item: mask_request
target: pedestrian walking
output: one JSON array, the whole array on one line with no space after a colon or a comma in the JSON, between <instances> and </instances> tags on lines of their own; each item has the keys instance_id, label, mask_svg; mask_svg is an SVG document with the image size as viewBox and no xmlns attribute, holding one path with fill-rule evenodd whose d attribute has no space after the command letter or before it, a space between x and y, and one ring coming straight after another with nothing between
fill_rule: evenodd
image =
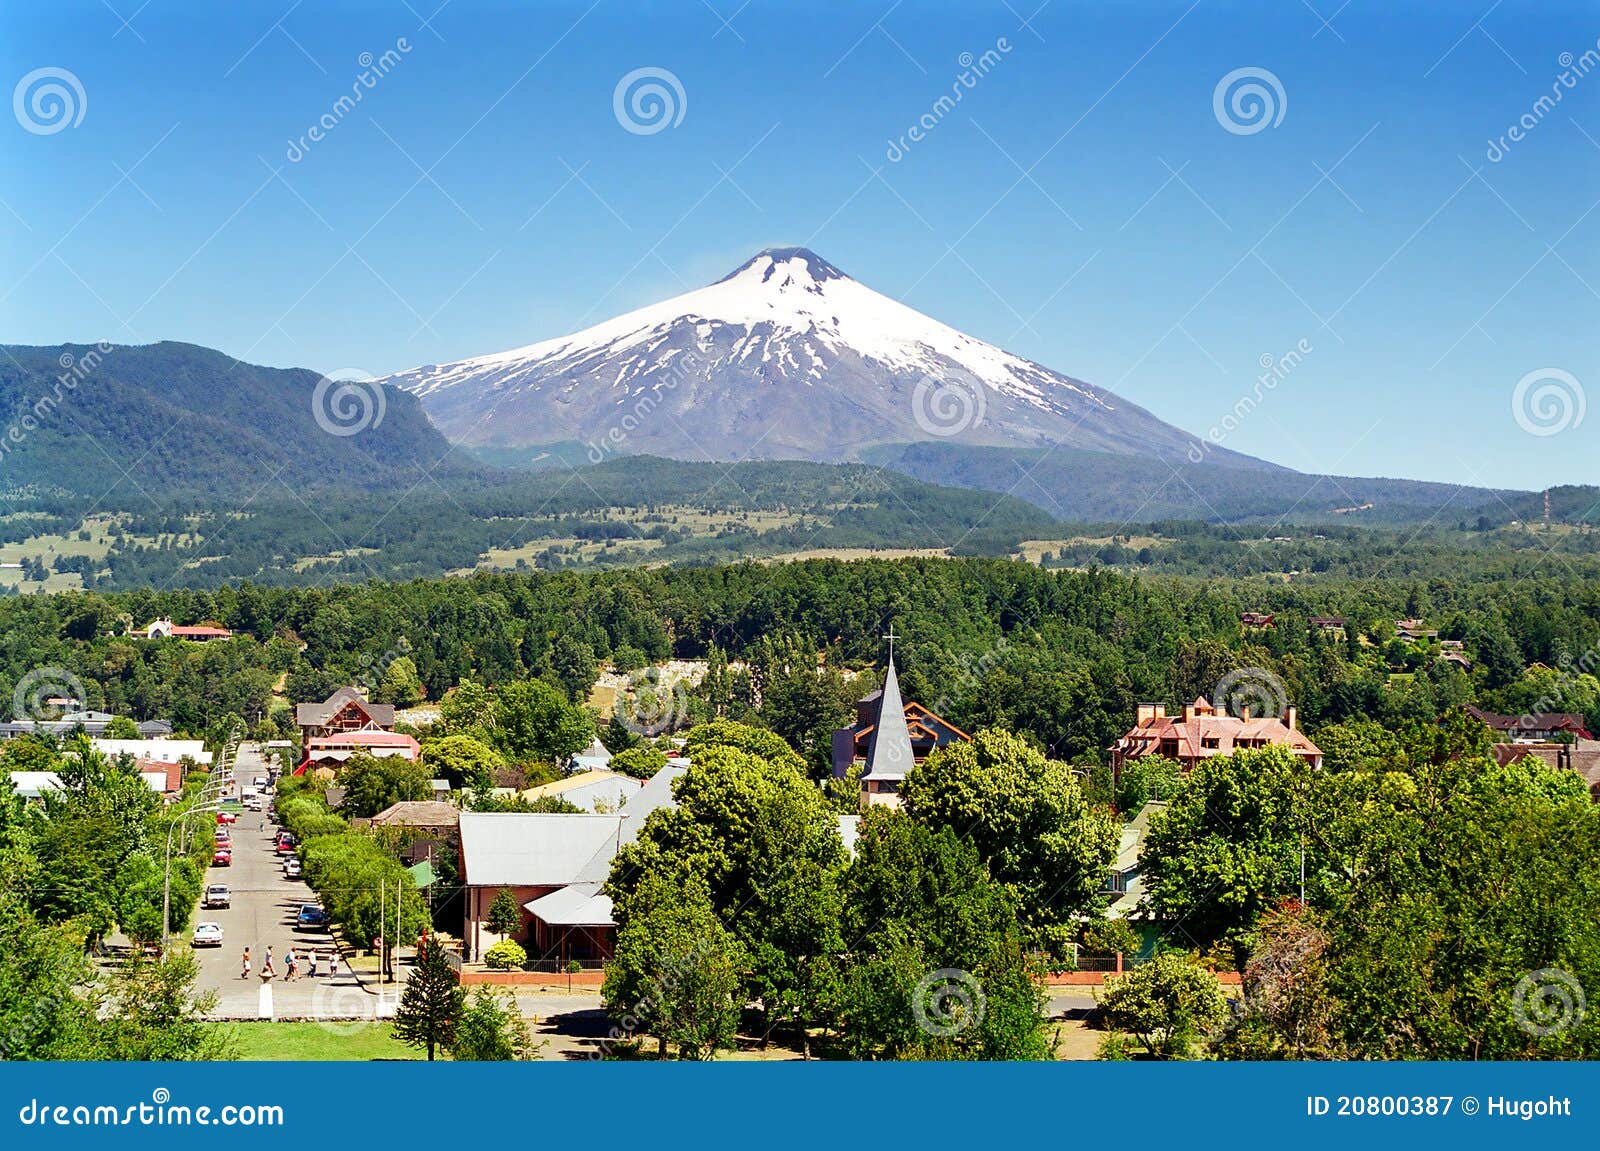
<instances>
[{"instance_id":1,"label":"pedestrian walking","mask_svg":"<svg viewBox=\"0 0 1600 1151\"><path fill-rule=\"evenodd\" d=\"M243 949L241 978L248 979L251 971L250 948L247 946Z\"/></svg>"},{"instance_id":2,"label":"pedestrian walking","mask_svg":"<svg viewBox=\"0 0 1600 1151\"><path fill-rule=\"evenodd\" d=\"M337 948L329 953L329 973L330 979L337 978L338 974L339 960L339 954Z\"/></svg>"},{"instance_id":3,"label":"pedestrian walking","mask_svg":"<svg viewBox=\"0 0 1600 1151\"><path fill-rule=\"evenodd\" d=\"M314 980L317 975L318 955L317 951L313 949L308 956L308 976Z\"/></svg>"},{"instance_id":4,"label":"pedestrian walking","mask_svg":"<svg viewBox=\"0 0 1600 1151\"><path fill-rule=\"evenodd\" d=\"M262 970L262 975L266 977L271 977L275 976L271 946L266 946Z\"/></svg>"},{"instance_id":5,"label":"pedestrian walking","mask_svg":"<svg viewBox=\"0 0 1600 1151\"><path fill-rule=\"evenodd\" d=\"M297 972L297 956L291 947L286 954L286 981L292 981L296 978Z\"/></svg>"}]
</instances>

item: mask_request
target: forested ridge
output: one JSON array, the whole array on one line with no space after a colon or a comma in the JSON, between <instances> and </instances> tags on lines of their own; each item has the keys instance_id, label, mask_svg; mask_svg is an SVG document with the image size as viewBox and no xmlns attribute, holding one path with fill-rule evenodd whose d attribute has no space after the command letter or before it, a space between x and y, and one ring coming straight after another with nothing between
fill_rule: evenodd
<instances>
[{"instance_id":1,"label":"forested ridge","mask_svg":"<svg viewBox=\"0 0 1600 1151\"><path fill-rule=\"evenodd\" d=\"M231 712L256 725L267 717L280 675L289 700L321 698L336 685L370 678L401 653L413 660L423 696L435 700L466 677L489 685L542 676L581 696L606 660L625 668L676 658L749 663L746 672L719 681L719 712L770 711L783 698L795 713L771 725L803 745L843 713L840 699L810 690L818 660L831 673L881 666L884 633L893 625L904 691L968 730L991 724L1015 729L1057 757L1093 761L1125 730L1138 700L1184 701L1211 692L1229 671L1258 667L1277 677L1308 728L1358 718L1431 720L1451 705L1470 701L1515 713L1548 694L1558 677L1564 706L1600 723L1600 704L1586 692L1600 636L1600 581L1559 574L1517 579L1268 581L1123 575L1105 571L1051 571L1012 561L907 559L560 573L480 573L467 578L304 588L240 587L10 598L0 603L0 686L5 693L35 667L60 667L83 680L91 705L198 730ZM217 622L238 633L232 641L201 645L118 634L164 614L182 623ZM1395 640L1393 621L1415 615L1463 645L1471 671L1444 662L1438 644ZM1275 613L1273 629L1245 630L1239 620L1245 610ZM1311 616L1346 617L1343 636L1311 627Z\"/></svg>"}]
</instances>

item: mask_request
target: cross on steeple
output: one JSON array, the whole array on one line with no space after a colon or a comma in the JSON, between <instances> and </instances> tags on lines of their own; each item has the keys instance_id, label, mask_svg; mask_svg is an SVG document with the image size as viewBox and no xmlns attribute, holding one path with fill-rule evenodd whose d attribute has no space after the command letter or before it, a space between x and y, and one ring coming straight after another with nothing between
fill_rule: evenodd
<instances>
[{"instance_id":1,"label":"cross on steeple","mask_svg":"<svg viewBox=\"0 0 1600 1151\"><path fill-rule=\"evenodd\" d=\"M882 638L886 639L889 645L888 652L889 659L892 661L893 657L893 644L895 640L903 637L895 635L892 623L889 630Z\"/></svg>"}]
</instances>

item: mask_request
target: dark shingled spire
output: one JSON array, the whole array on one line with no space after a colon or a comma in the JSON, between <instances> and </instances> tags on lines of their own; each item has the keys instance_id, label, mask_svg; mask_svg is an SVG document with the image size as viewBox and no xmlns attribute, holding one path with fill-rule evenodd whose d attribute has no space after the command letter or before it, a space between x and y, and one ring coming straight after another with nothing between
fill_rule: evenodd
<instances>
[{"instance_id":1,"label":"dark shingled spire","mask_svg":"<svg viewBox=\"0 0 1600 1151\"><path fill-rule=\"evenodd\" d=\"M892 654L888 661L886 676L880 699L879 712L868 754L864 779L875 780L903 780L914 766L913 750Z\"/></svg>"}]
</instances>

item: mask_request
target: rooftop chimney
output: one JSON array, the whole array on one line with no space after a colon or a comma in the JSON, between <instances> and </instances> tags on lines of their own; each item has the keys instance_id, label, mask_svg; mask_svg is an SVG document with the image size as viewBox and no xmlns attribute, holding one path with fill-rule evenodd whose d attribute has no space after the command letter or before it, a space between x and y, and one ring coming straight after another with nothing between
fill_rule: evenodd
<instances>
[{"instance_id":1,"label":"rooftop chimney","mask_svg":"<svg viewBox=\"0 0 1600 1151\"><path fill-rule=\"evenodd\" d=\"M1292 704L1286 706L1283 721L1286 727L1292 731L1296 730L1297 724L1297 707Z\"/></svg>"}]
</instances>

